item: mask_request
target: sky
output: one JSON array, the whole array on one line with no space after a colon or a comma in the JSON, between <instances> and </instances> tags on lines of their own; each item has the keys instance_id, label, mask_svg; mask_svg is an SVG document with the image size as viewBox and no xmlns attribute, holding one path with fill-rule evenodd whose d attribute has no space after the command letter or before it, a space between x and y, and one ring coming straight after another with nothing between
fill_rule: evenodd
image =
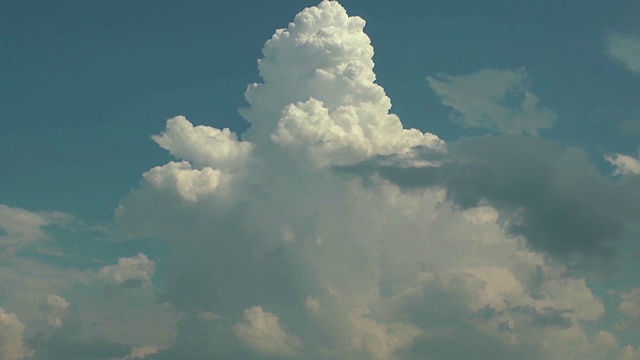
<instances>
[{"instance_id":1,"label":"sky","mask_svg":"<svg viewBox=\"0 0 640 360\"><path fill-rule=\"evenodd\" d=\"M360 360L549 359L640 360L640 3L634 0L509 2L505 1L380 0L233 2L118 1L95 3L68 0L49 4L31 1L1 3L0 20L0 227L0 358L5 360L252 359Z\"/></svg>"}]
</instances>

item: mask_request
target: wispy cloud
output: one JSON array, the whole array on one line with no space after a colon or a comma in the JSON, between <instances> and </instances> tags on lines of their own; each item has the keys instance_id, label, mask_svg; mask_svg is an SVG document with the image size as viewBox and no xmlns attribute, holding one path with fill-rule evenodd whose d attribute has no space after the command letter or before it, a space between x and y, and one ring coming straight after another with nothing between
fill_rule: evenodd
<instances>
[{"instance_id":1,"label":"wispy cloud","mask_svg":"<svg viewBox=\"0 0 640 360\"><path fill-rule=\"evenodd\" d=\"M607 54L614 58L622 64L628 69L636 74L640 74L640 36L636 35L616 33L609 34L607 41Z\"/></svg>"},{"instance_id":2,"label":"wispy cloud","mask_svg":"<svg viewBox=\"0 0 640 360\"><path fill-rule=\"evenodd\" d=\"M505 70L486 69L475 73L460 75L439 74L427 77L428 84L434 92L440 97L443 104L452 108L456 113L451 117L453 121L459 123L465 127L473 127L486 128L500 133L511 134L524 134L537 135L540 129L549 128L555 123L557 116L553 111L541 105L537 96L529 88L529 81L525 69L521 68L515 71Z\"/></svg>"}]
</instances>

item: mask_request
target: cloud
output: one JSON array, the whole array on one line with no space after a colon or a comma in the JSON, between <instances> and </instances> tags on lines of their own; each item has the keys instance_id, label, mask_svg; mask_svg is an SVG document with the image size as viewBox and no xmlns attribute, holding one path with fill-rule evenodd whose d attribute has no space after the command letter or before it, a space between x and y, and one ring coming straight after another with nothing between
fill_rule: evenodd
<instances>
[{"instance_id":1,"label":"cloud","mask_svg":"<svg viewBox=\"0 0 640 360\"><path fill-rule=\"evenodd\" d=\"M413 189L436 186L446 189L448 198L465 209L487 204L499 210L501 221L510 234L524 236L532 248L544 251L567 260L573 255L611 255L615 241L621 239L627 228L640 220L637 215L640 199L625 186L612 183L600 174L582 151L576 148L566 148L549 141L518 136L488 136L464 139L449 145L449 158L436 167L405 167L402 159L389 162L374 161L350 168L339 170L365 175L375 173L405 189Z\"/></svg>"},{"instance_id":2,"label":"cloud","mask_svg":"<svg viewBox=\"0 0 640 360\"><path fill-rule=\"evenodd\" d=\"M618 129L618 132L623 135L640 135L640 120L630 120L621 124Z\"/></svg>"},{"instance_id":3,"label":"cloud","mask_svg":"<svg viewBox=\"0 0 640 360\"><path fill-rule=\"evenodd\" d=\"M637 36L629 34L613 33L607 38L607 54L615 59L625 66L629 70L640 75L640 38Z\"/></svg>"},{"instance_id":4,"label":"cloud","mask_svg":"<svg viewBox=\"0 0 640 360\"><path fill-rule=\"evenodd\" d=\"M139 359L143 359L147 357L149 355L154 354L158 352L158 349L154 346L149 346L147 347L138 347L133 349L130 354L123 358L121 359L124 360Z\"/></svg>"},{"instance_id":5,"label":"cloud","mask_svg":"<svg viewBox=\"0 0 640 360\"><path fill-rule=\"evenodd\" d=\"M268 355L287 356L292 356L296 355L299 349L303 347L302 343L299 338L288 333L281 325L277 316L265 311L260 306L247 309L243 315L243 322L239 323L234 326L234 331L237 336L250 347L257 352Z\"/></svg>"},{"instance_id":6,"label":"cloud","mask_svg":"<svg viewBox=\"0 0 640 360\"><path fill-rule=\"evenodd\" d=\"M46 310L50 313L47 317L47 321L50 326L55 327L62 327L62 317L66 315L66 311L70 305L63 297L56 295L48 295L46 301Z\"/></svg>"},{"instance_id":7,"label":"cloud","mask_svg":"<svg viewBox=\"0 0 640 360\"><path fill-rule=\"evenodd\" d=\"M120 344L109 341L103 338L84 339L80 332L82 328L79 322L75 322L72 326L57 328L51 336L46 336L41 332L28 341L35 350L33 360L84 360L88 359L105 360L111 360L114 358L122 358L131 351L131 347L124 344Z\"/></svg>"},{"instance_id":8,"label":"cloud","mask_svg":"<svg viewBox=\"0 0 640 360\"><path fill-rule=\"evenodd\" d=\"M83 242L110 251L111 243L103 243L104 239L95 239L93 228L70 215L58 212L36 212L4 206L3 229L5 236L13 241L20 250L0 260L0 281L1 307L7 310L2 316L8 327L0 329L0 348L7 345L10 353L32 353L34 360L105 359L122 358L131 352L133 348L151 345L167 348L175 334L174 327L180 316L171 307L158 303L156 290L151 282L155 264L145 256L139 255L107 268L101 275L87 254L85 263L66 256L66 246L73 246L76 254L78 245L73 239L81 237ZM121 285L136 285L136 287L108 286L102 281L96 281L99 276L111 285L124 281ZM65 256L43 256L50 249ZM0 358L13 359L4 353L4 347L0 352ZM14 340L19 338L26 345L23 349ZM14 335L6 335L9 327Z\"/></svg>"},{"instance_id":9,"label":"cloud","mask_svg":"<svg viewBox=\"0 0 640 360\"><path fill-rule=\"evenodd\" d=\"M455 76L446 74L439 74L427 77L428 84L434 92L440 97L443 104L454 109L457 113L451 117L453 121L461 124L465 127L479 127L506 134L528 134L536 136L539 130L551 127L555 123L557 116L553 111L541 105L537 96L529 90L529 80L524 67L515 71L505 70L485 69L475 73Z\"/></svg>"},{"instance_id":10,"label":"cloud","mask_svg":"<svg viewBox=\"0 0 640 360\"><path fill-rule=\"evenodd\" d=\"M640 323L640 288L632 288L628 293L622 292L618 293L621 300L617 308L618 311L623 315L624 315L624 319L619 323L618 328L621 330L628 330L638 326Z\"/></svg>"},{"instance_id":11,"label":"cloud","mask_svg":"<svg viewBox=\"0 0 640 360\"><path fill-rule=\"evenodd\" d=\"M236 169L243 164L250 155L253 149L253 143L238 141L237 135L228 129L221 130L205 126L194 126L183 116L177 116L167 121L166 131L159 135L152 136L153 140L164 149L168 150L173 155L182 159L190 159L197 167L210 167L225 170Z\"/></svg>"},{"instance_id":12,"label":"cloud","mask_svg":"<svg viewBox=\"0 0 640 360\"><path fill-rule=\"evenodd\" d=\"M636 351L635 350L633 346L629 345L625 347L620 351L616 360L636 360L640 359L640 354Z\"/></svg>"},{"instance_id":13,"label":"cloud","mask_svg":"<svg viewBox=\"0 0 640 360\"><path fill-rule=\"evenodd\" d=\"M119 258L117 265L109 265L101 268L97 275L100 280L106 281L115 285L120 285L132 283L144 286L150 286L152 282L152 278L155 272L155 263L144 254L140 253L134 257L126 258Z\"/></svg>"},{"instance_id":14,"label":"cloud","mask_svg":"<svg viewBox=\"0 0 640 360\"><path fill-rule=\"evenodd\" d=\"M11 250L22 249L37 242L51 238L45 233L44 228L50 225L64 225L73 221L73 217L69 214L58 212L43 212L37 213L23 209L0 204L0 229L5 233L0 235L0 249Z\"/></svg>"},{"instance_id":15,"label":"cloud","mask_svg":"<svg viewBox=\"0 0 640 360\"><path fill-rule=\"evenodd\" d=\"M181 313L172 343L158 352L147 356L148 360L229 358L247 360L266 358L403 360L433 358L603 359L619 351L616 337L605 331L591 331L605 315L605 307L579 269L572 268L572 256L607 252L637 213L635 200L596 171L582 151L535 138L510 135L475 138L447 144L428 132L403 128L398 117L390 113L391 101L374 79L371 42L363 30L364 20L351 16L334 0L303 10L286 29L279 29L265 45L259 67L262 83L250 85L245 94L249 107L241 111L252 127L241 136L202 125L194 127L186 118L169 119L166 131L153 139L179 159L146 172L139 187L122 201L116 213L118 225L130 238L149 236L168 242L173 252L164 270L158 300ZM512 88L525 97L512 112L511 105L488 106L487 115L508 117L488 126L498 131L533 134L551 124L553 117L527 89L525 72L493 72L499 79L491 97L479 100L495 102Z\"/></svg>"},{"instance_id":16,"label":"cloud","mask_svg":"<svg viewBox=\"0 0 640 360\"><path fill-rule=\"evenodd\" d=\"M610 163L615 166L615 170L613 175L627 175L629 174L640 175L640 160L631 156L621 154L617 154L614 156L605 156L605 159Z\"/></svg>"},{"instance_id":17,"label":"cloud","mask_svg":"<svg viewBox=\"0 0 640 360\"><path fill-rule=\"evenodd\" d=\"M9 313L2 308L0 308L0 354L3 360L20 360L29 358L33 355L33 351L26 346L24 336L25 324L21 322L15 314Z\"/></svg>"},{"instance_id":18,"label":"cloud","mask_svg":"<svg viewBox=\"0 0 640 360\"><path fill-rule=\"evenodd\" d=\"M69 307L69 303L62 297L57 295L49 295L47 298L47 304L53 308L66 309Z\"/></svg>"}]
</instances>

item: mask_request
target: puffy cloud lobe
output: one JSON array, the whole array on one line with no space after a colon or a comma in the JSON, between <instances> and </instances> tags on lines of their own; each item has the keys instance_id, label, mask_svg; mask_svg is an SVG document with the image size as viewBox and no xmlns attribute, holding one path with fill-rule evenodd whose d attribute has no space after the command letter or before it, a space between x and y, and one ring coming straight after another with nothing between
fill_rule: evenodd
<instances>
[{"instance_id":1,"label":"puffy cloud lobe","mask_svg":"<svg viewBox=\"0 0 640 360\"><path fill-rule=\"evenodd\" d=\"M216 193L219 188L228 184L230 180L230 177L218 170L208 167L201 169L193 169L190 163L185 160L180 162L171 162L163 166L156 167L143 174L144 181L151 185L155 189L160 191L169 190L175 190L180 197L185 200L191 202L195 202L199 199L205 198Z\"/></svg>"},{"instance_id":2,"label":"puffy cloud lobe","mask_svg":"<svg viewBox=\"0 0 640 360\"><path fill-rule=\"evenodd\" d=\"M47 298L47 304L52 307L54 308L65 309L69 307L69 303L62 297L58 295L49 295Z\"/></svg>"},{"instance_id":3,"label":"puffy cloud lobe","mask_svg":"<svg viewBox=\"0 0 640 360\"><path fill-rule=\"evenodd\" d=\"M508 134L526 134L537 135L540 129L549 128L555 123L557 116L553 111L541 105L537 96L529 90L529 82L525 69L521 68L515 71L504 70L486 69L475 73L455 76L446 74L441 74L427 77L429 85L434 92L440 97L443 104L454 109L457 113L452 119L466 127L477 127L486 128L496 132Z\"/></svg>"},{"instance_id":4,"label":"puffy cloud lobe","mask_svg":"<svg viewBox=\"0 0 640 360\"><path fill-rule=\"evenodd\" d=\"M62 326L62 321L61 317L64 316L66 311L70 304L62 297L58 295L48 295L46 301L47 309L49 313L47 317L47 321L50 326L58 328Z\"/></svg>"},{"instance_id":5,"label":"puffy cloud lobe","mask_svg":"<svg viewBox=\"0 0 640 360\"><path fill-rule=\"evenodd\" d=\"M287 356L292 356L296 355L299 349L303 347L302 343L299 338L286 332L282 327L277 316L265 311L260 307L252 307L245 311L243 317L244 321L235 325L234 330L235 334L250 347L257 352L268 355Z\"/></svg>"},{"instance_id":6,"label":"puffy cloud lobe","mask_svg":"<svg viewBox=\"0 0 640 360\"><path fill-rule=\"evenodd\" d=\"M134 257L126 258L119 258L117 265L109 265L102 268L98 273L98 279L117 285L121 285L129 283L141 284L143 286L150 286L152 282L152 277L155 272L155 263L144 254L140 253Z\"/></svg>"},{"instance_id":7,"label":"puffy cloud lobe","mask_svg":"<svg viewBox=\"0 0 640 360\"><path fill-rule=\"evenodd\" d=\"M234 183L243 179L245 169L251 158L254 145L248 142L238 140L237 135L228 129L221 130L203 125L195 126L183 116L177 116L167 121L166 130L162 134L152 136L153 140L173 155L183 160L178 162L172 161L162 166L155 167L143 174L142 188L133 192L132 197L136 197L138 203L153 201L166 197L166 193L172 193L186 203L195 203L216 198L229 198L233 193ZM123 206L116 211L116 216L122 216Z\"/></svg>"},{"instance_id":8,"label":"puffy cloud lobe","mask_svg":"<svg viewBox=\"0 0 640 360\"><path fill-rule=\"evenodd\" d=\"M0 308L0 358L8 360L17 360L28 359L33 355L33 351L28 348L25 343L23 334L25 330L25 324L21 322L15 314L9 313L2 308Z\"/></svg>"},{"instance_id":9,"label":"puffy cloud lobe","mask_svg":"<svg viewBox=\"0 0 640 360\"><path fill-rule=\"evenodd\" d=\"M341 165L352 164L363 160L373 155L396 153L409 153L413 147L419 146L441 151L445 149L444 143L431 133L424 134L416 129L403 129L398 121L387 121L387 130L379 127L362 127L362 115L352 106L342 106L330 112L321 101L312 98L307 101L289 105L284 110L276 131L270 137L277 143L295 150L305 151L317 166Z\"/></svg>"},{"instance_id":10,"label":"puffy cloud lobe","mask_svg":"<svg viewBox=\"0 0 640 360\"><path fill-rule=\"evenodd\" d=\"M166 131L159 135L152 136L152 140L178 158L189 160L197 167L208 167L220 170L235 170L243 165L252 152L253 144L246 142L238 141L237 135L226 128L222 130L206 126L194 126L183 116L177 116L167 121Z\"/></svg>"},{"instance_id":11,"label":"puffy cloud lobe","mask_svg":"<svg viewBox=\"0 0 640 360\"><path fill-rule=\"evenodd\" d=\"M626 175L631 174L636 175L640 175L640 160L631 156L620 154L616 154L614 157L606 156L605 159L610 163L615 166L615 170L613 175Z\"/></svg>"},{"instance_id":12,"label":"puffy cloud lobe","mask_svg":"<svg viewBox=\"0 0 640 360\"><path fill-rule=\"evenodd\" d=\"M640 37L628 34L612 33L608 38L608 47L607 51L610 56L619 61L628 69L636 74L640 74Z\"/></svg>"}]
</instances>

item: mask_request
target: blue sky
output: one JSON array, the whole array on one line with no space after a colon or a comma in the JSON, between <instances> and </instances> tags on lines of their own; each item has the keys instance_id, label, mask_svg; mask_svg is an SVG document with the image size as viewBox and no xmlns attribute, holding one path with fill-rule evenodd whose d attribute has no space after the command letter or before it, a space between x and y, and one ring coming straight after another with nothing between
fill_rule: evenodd
<instances>
[{"instance_id":1,"label":"blue sky","mask_svg":"<svg viewBox=\"0 0 640 360\"><path fill-rule=\"evenodd\" d=\"M48 4L27 1L4 4L0 17L0 106L3 110L0 168L0 341L0 355L9 359L168 359L233 358L378 359L520 358L543 359L638 359L640 300L637 241L640 222L640 3L631 0L522 2L492 1L358 1L326 2L293 16L317 2L279 0L252 4L148 1L93 4L77 1ZM439 301L454 303L446 310L433 310Z\"/></svg>"}]
</instances>

